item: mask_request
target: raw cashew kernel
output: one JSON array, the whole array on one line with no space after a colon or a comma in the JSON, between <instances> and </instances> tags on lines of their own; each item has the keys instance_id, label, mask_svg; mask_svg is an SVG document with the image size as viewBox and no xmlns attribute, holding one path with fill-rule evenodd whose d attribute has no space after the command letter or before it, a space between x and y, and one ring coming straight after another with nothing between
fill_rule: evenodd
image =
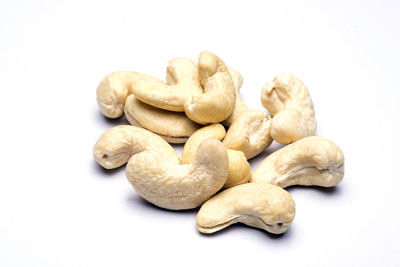
<instances>
[{"instance_id":1,"label":"raw cashew kernel","mask_svg":"<svg viewBox=\"0 0 400 267\"><path fill-rule=\"evenodd\" d=\"M244 102L239 93L239 91L241 87L243 82L243 78L241 74L237 71L234 69L228 66L228 70L232 78L235 90L236 90L236 94L235 105L232 113L227 119L222 122L224 125L229 127L240 115L248 111L249 109L245 103Z\"/></svg>"},{"instance_id":2,"label":"raw cashew kernel","mask_svg":"<svg viewBox=\"0 0 400 267\"><path fill-rule=\"evenodd\" d=\"M311 136L299 140L276 151L263 160L254 172L251 182L265 182L276 185L283 188L293 185L304 185L308 186L313 185L327 187L335 186L341 181L344 175L344 157L343 153L337 145L325 138L317 136Z\"/></svg>"},{"instance_id":3,"label":"raw cashew kernel","mask_svg":"<svg viewBox=\"0 0 400 267\"><path fill-rule=\"evenodd\" d=\"M316 124L313 103L307 88L302 81L292 74L286 73L281 73L274 77L273 81L265 84L262 90L261 97L261 101L263 105L273 116L271 123L271 127L270 134L273 139L282 144L288 144L296 141L304 137L315 135L316 129Z\"/></svg>"},{"instance_id":4,"label":"raw cashew kernel","mask_svg":"<svg viewBox=\"0 0 400 267\"><path fill-rule=\"evenodd\" d=\"M96 94L97 96L97 102L103 115L109 118L117 118L123 115L125 101L128 95L132 93L131 89L135 82L139 81L143 81L157 83L162 81L147 75L138 72L122 71L118 72L114 72L106 76L100 83L97 88Z\"/></svg>"},{"instance_id":5,"label":"raw cashew kernel","mask_svg":"<svg viewBox=\"0 0 400 267\"><path fill-rule=\"evenodd\" d=\"M211 124L200 129L193 133L188 140L185 145L182 152L182 158L181 163L184 164L192 163L194 160L196 151L201 142L206 139L212 137L222 140L225 136L226 133L224 127L220 124ZM252 175L250 165L247 160L243 152L236 150L228 149L229 169L228 177L223 188L228 188L240 184L247 183Z\"/></svg>"},{"instance_id":6,"label":"raw cashew kernel","mask_svg":"<svg viewBox=\"0 0 400 267\"><path fill-rule=\"evenodd\" d=\"M162 109L181 112L184 111L183 103L190 97L201 94L203 93L203 89L200 83L197 65L194 61L184 58L176 58L169 61L167 69L167 78L166 76L167 83L160 81L149 82L147 81L143 81L136 83L132 90L133 94L141 101L148 104Z\"/></svg>"},{"instance_id":7,"label":"raw cashew kernel","mask_svg":"<svg viewBox=\"0 0 400 267\"><path fill-rule=\"evenodd\" d=\"M245 154L247 159L249 159L259 154L267 147L271 144L272 140L269 134L270 124L271 118L266 114L262 111L258 110L249 110L237 117L230 127L223 142L228 149L240 150Z\"/></svg>"},{"instance_id":8,"label":"raw cashew kernel","mask_svg":"<svg viewBox=\"0 0 400 267\"><path fill-rule=\"evenodd\" d=\"M291 224L295 215L295 202L287 191L271 184L263 183L247 183L230 188L214 196L204 203L200 209L196 217L197 228L200 232L208 234L221 230L232 224L239 222L254 227L262 229L275 234L280 234L286 232Z\"/></svg>"},{"instance_id":9,"label":"raw cashew kernel","mask_svg":"<svg viewBox=\"0 0 400 267\"><path fill-rule=\"evenodd\" d=\"M224 62L218 57L210 52L205 51L200 53L198 63L199 75L200 81L204 88L204 93L199 95L194 95L188 98L184 103L184 109L187 116L192 120L200 124L215 123L220 122L228 118L232 113L235 105L236 91L230 74Z\"/></svg>"},{"instance_id":10,"label":"raw cashew kernel","mask_svg":"<svg viewBox=\"0 0 400 267\"><path fill-rule=\"evenodd\" d=\"M179 165L168 160L162 155L153 151L144 151L133 156L129 161L126 168L126 174L129 181L141 197L154 204L163 208L175 210L196 208L223 187L228 175L228 156L225 148L221 142L214 138L210 138L203 141L198 148L193 163L184 165Z\"/></svg>"},{"instance_id":11,"label":"raw cashew kernel","mask_svg":"<svg viewBox=\"0 0 400 267\"><path fill-rule=\"evenodd\" d=\"M185 143L192 133L202 126L192 121L183 113L164 110L154 107L140 101L132 94L126 99L124 110L126 117L131 124L137 126L142 127L161 136L165 140L170 143Z\"/></svg>"},{"instance_id":12,"label":"raw cashew kernel","mask_svg":"<svg viewBox=\"0 0 400 267\"><path fill-rule=\"evenodd\" d=\"M174 148L159 136L142 128L128 125L121 125L109 129L100 136L93 149L93 155L97 162L106 169L111 169L116 168L124 164L135 154L144 151L155 151L164 156L171 162L175 164L179 163L179 157Z\"/></svg>"}]
</instances>

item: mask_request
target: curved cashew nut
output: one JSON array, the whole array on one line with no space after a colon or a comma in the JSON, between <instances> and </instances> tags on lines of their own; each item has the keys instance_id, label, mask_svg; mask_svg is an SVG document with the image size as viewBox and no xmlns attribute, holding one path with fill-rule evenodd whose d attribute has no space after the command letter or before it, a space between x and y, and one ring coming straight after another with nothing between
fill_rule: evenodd
<instances>
[{"instance_id":1,"label":"curved cashew nut","mask_svg":"<svg viewBox=\"0 0 400 267\"><path fill-rule=\"evenodd\" d=\"M274 77L273 81L265 84L262 90L261 101L263 105L274 117L272 118L270 135L273 139L282 144L288 144L296 141L304 137L315 135L316 129L316 124L313 103L307 88L302 81L293 75L288 73L281 73Z\"/></svg>"},{"instance_id":2,"label":"curved cashew nut","mask_svg":"<svg viewBox=\"0 0 400 267\"><path fill-rule=\"evenodd\" d=\"M236 91L233 84L232 78L224 62L214 54L206 51L200 53L198 65L200 81L204 88L204 93L199 95L195 95L188 98L184 103L185 114L192 120L201 124L214 123L222 121L229 117L232 113L235 105Z\"/></svg>"},{"instance_id":3,"label":"curved cashew nut","mask_svg":"<svg viewBox=\"0 0 400 267\"><path fill-rule=\"evenodd\" d=\"M240 115L232 124L229 129L223 142L228 149L240 150L245 154L247 159L249 159L259 154L267 147L271 144L272 140L269 134L270 122L271 120L269 116L263 112L258 110L248 110L247 112Z\"/></svg>"},{"instance_id":4,"label":"curved cashew nut","mask_svg":"<svg viewBox=\"0 0 400 267\"><path fill-rule=\"evenodd\" d=\"M241 87L243 83L243 77L237 70L233 68L228 66L227 68L230 75L231 76L234 88L237 92L239 92Z\"/></svg>"},{"instance_id":5,"label":"curved cashew nut","mask_svg":"<svg viewBox=\"0 0 400 267\"><path fill-rule=\"evenodd\" d=\"M265 183L247 183L230 188L222 192L211 198L202 205L196 217L197 228L200 232L210 234L225 228L234 223L240 222L250 226L262 229L275 234L285 233L291 224L295 215L295 205L294 201L288 192L276 186Z\"/></svg>"},{"instance_id":6,"label":"curved cashew nut","mask_svg":"<svg viewBox=\"0 0 400 267\"><path fill-rule=\"evenodd\" d=\"M137 126L142 127L161 136L165 140L170 143L185 143L192 133L201 127L201 125L197 124L189 119L184 113L175 112L164 110L151 106L140 101L132 94L126 100L124 109L126 117L131 124Z\"/></svg>"},{"instance_id":7,"label":"curved cashew nut","mask_svg":"<svg viewBox=\"0 0 400 267\"><path fill-rule=\"evenodd\" d=\"M100 136L93 149L93 155L97 162L106 169L111 169L116 168L124 164L135 154L144 151L155 151L165 156L170 161L175 164L179 163L179 157L174 148L159 136L142 128L128 125L121 125L109 129Z\"/></svg>"},{"instance_id":8,"label":"curved cashew nut","mask_svg":"<svg viewBox=\"0 0 400 267\"><path fill-rule=\"evenodd\" d=\"M228 158L226 150L222 143L214 138L203 140L197 150L193 164L178 165L169 161L161 155L152 151L146 151L135 155L129 160L126 170L126 174L129 181L141 197L154 204L160 207L173 210L188 209L194 208L200 205L219 190L224 184L228 175Z\"/></svg>"},{"instance_id":9,"label":"curved cashew nut","mask_svg":"<svg viewBox=\"0 0 400 267\"><path fill-rule=\"evenodd\" d=\"M328 187L337 185L342 179L344 175L344 156L339 147L332 142L322 137L316 136L311 136L299 140L276 151L263 160L254 172L251 182L265 182L279 186L283 188L292 185L314 185Z\"/></svg>"},{"instance_id":10,"label":"curved cashew nut","mask_svg":"<svg viewBox=\"0 0 400 267\"><path fill-rule=\"evenodd\" d=\"M96 95L97 93L97 102L103 115L109 118L117 118L123 115L124 106L127 96L132 93L131 89L135 82L140 81L151 83L158 83L162 81L147 75L140 73L136 72L124 71L114 72L106 76L100 83L97 88Z\"/></svg>"},{"instance_id":11,"label":"curved cashew nut","mask_svg":"<svg viewBox=\"0 0 400 267\"><path fill-rule=\"evenodd\" d=\"M241 74L237 71L234 69L228 66L228 70L232 78L235 90L236 90L236 94L235 105L232 113L227 119L222 122L224 125L229 127L240 115L248 111L249 109L245 103L244 102L239 93L239 91L241 87L243 82L243 78Z\"/></svg>"},{"instance_id":12,"label":"curved cashew nut","mask_svg":"<svg viewBox=\"0 0 400 267\"><path fill-rule=\"evenodd\" d=\"M202 94L203 90L199 80L199 72L196 63L190 59L182 58L176 58L169 61L167 69L167 78L166 76L167 83L160 81L149 82L145 80L137 82L132 89L132 93L141 101L150 105L167 110L180 112L184 111L183 103L191 96Z\"/></svg>"},{"instance_id":13,"label":"curved cashew nut","mask_svg":"<svg viewBox=\"0 0 400 267\"><path fill-rule=\"evenodd\" d=\"M213 137L222 140L225 136L226 133L224 127L220 124L211 124L200 129L194 132L190 137L186 143L183 149L182 154L182 158L181 163L184 164L192 163L195 158L195 153L199 146L202 141L208 138ZM250 165L247 160L243 152L235 150L228 149L227 152L228 153L229 165L228 177L225 183L223 189L227 188L232 187L239 184L247 183L252 175Z\"/></svg>"}]
</instances>

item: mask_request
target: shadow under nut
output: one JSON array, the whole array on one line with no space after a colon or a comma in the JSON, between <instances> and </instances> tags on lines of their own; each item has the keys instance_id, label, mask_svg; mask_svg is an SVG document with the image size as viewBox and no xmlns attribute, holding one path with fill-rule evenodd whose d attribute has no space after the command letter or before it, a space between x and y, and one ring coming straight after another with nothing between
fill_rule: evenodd
<instances>
[{"instance_id":1,"label":"shadow under nut","mask_svg":"<svg viewBox=\"0 0 400 267\"><path fill-rule=\"evenodd\" d=\"M247 159L249 159L259 154L267 147L272 143L272 139L269 135L271 118L267 114L262 111L258 110L249 110L241 114L232 124L228 130L225 138L223 142L228 149L240 150L244 153Z\"/></svg>"},{"instance_id":2,"label":"shadow under nut","mask_svg":"<svg viewBox=\"0 0 400 267\"><path fill-rule=\"evenodd\" d=\"M214 196L204 203L200 209L196 217L196 222L198 230L203 233L210 234L223 229L234 223L240 222L250 226L262 229L275 234L280 234L286 232L293 221L295 214L295 203L289 193L283 189L273 185L265 183L247 183L230 188Z\"/></svg>"},{"instance_id":3,"label":"shadow under nut","mask_svg":"<svg viewBox=\"0 0 400 267\"><path fill-rule=\"evenodd\" d=\"M174 163L179 163L179 157L174 148L159 136L147 130L135 126L125 125L120 125L112 128L103 133L99 138L93 148L93 155L96 161L102 166L107 169L112 169L124 165L134 154L146 151L154 151L164 156L170 161Z\"/></svg>"},{"instance_id":4,"label":"shadow under nut","mask_svg":"<svg viewBox=\"0 0 400 267\"><path fill-rule=\"evenodd\" d=\"M185 143L191 134L202 126L192 121L182 112L174 112L160 109L144 103L140 101L132 94L127 99L125 105L125 114L129 122L133 125L140 126L153 132L159 135L168 142L175 143Z\"/></svg>"},{"instance_id":5,"label":"shadow under nut","mask_svg":"<svg viewBox=\"0 0 400 267\"><path fill-rule=\"evenodd\" d=\"M344 173L344 157L343 153L337 145L325 138L317 136L311 136L299 140L278 150L270 155L260 163L253 174L251 182L264 182L276 185L283 188L293 185L318 186L329 187L337 185L343 179Z\"/></svg>"},{"instance_id":6,"label":"shadow under nut","mask_svg":"<svg viewBox=\"0 0 400 267\"><path fill-rule=\"evenodd\" d=\"M278 142L282 144L288 144L296 141L304 137L314 135L316 130L316 122L312 100L307 88L302 81L295 76L289 73L280 73L274 77L273 81L265 84L262 90L261 97L261 101L263 105L273 116L271 124L271 137Z\"/></svg>"},{"instance_id":7,"label":"shadow under nut","mask_svg":"<svg viewBox=\"0 0 400 267\"><path fill-rule=\"evenodd\" d=\"M198 148L195 158L192 164L181 165L168 161L161 155L155 152L147 151L134 155L128 162L126 170L126 176L139 195L143 198L157 206L168 209L176 210L196 208L223 187L228 175L228 158L226 150L222 143L214 138L210 138L203 141Z\"/></svg>"}]
</instances>

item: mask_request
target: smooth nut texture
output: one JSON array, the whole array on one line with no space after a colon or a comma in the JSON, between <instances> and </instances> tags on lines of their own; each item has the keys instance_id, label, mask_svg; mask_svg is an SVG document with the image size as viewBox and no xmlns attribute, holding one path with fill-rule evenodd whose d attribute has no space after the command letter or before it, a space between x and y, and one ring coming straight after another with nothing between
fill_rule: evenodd
<instances>
[{"instance_id":1,"label":"smooth nut texture","mask_svg":"<svg viewBox=\"0 0 400 267\"><path fill-rule=\"evenodd\" d=\"M232 79L233 84L234 88L237 92L239 91L243 83L243 76L235 69L229 66L227 67L228 71Z\"/></svg>"},{"instance_id":2,"label":"smooth nut texture","mask_svg":"<svg viewBox=\"0 0 400 267\"><path fill-rule=\"evenodd\" d=\"M132 92L140 101L159 108L167 110L180 112L184 111L183 104L189 97L203 93L203 89L200 83L199 76L199 72L196 63L190 59L182 58L176 58L169 61L167 69L166 83L159 80L154 82L140 81L132 88Z\"/></svg>"},{"instance_id":3,"label":"smooth nut texture","mask_svg":"<svg viewBox=\"0 0 400 267\"><path fill-rule=\"evenodd\" d=\"M229 127L240 115L248 111L249 109L245 103L244 102L239 93L239 91L241 87L243 82L243 78L241 74L236 70L228 66L228 70L232 78L235 90L236 90L236 94L235 105L232 113L227 119L222 122L224 125Z\"/></svg>"},{"instance_id":4,"label":"smooth nut texture","mask_svg":"<svg viewBox=\"0 0 400 267\"><path fill-rule=\"evenodd\" d=\"M199 146L202 141L208 138L213 137L222 140L225 136L226 133L224 127L220 124L211 124L200 129L193 133L188 140L185 145L182 152L182 158L181 163L184 164L192 163L195 157L195 153ZM240 184L247 183L250 179L252 174L250 165L247 160L243 152L235 150L228 149L229 169L228 177L225 184L223 188L228 188Z\"/></svg>"},{"instance_id":5,"label":"smooth nut texture","mask_svg":"<svg viewBox=\"0 0 400 267\"><path fill-rule=\"evenodd\" d=\"M184 109L187 116L192 120L200 124L215 123L220 122L228 118L232 113L235 105L236 91L230 74L224 62L218 57L210 52L205 51L200 53L198 64L200 81L204 88L204 93L199 95L194 95L188 98L184 103Z\"/></svg>"},{"instance_id":6,"label":"smooth nut texture","mask_svg":"<svg viewBox=\"0 0 400 267\"><path fill-rule=\"evenodd\" d=\"M237 117L230 127L223 142L228 149L240 150L244 153L247 159L249 159L259 154L267 147L271 144L272 140L269 134L270 124L271 119L268 115L261 111L257 110L249 110Z\"/></svg>"},{"instance_id":7,"label":"smooth nut texture","mask_svg":"<svg viewBox=\"0 0 400 267\"><path fill-rule=\"evenodd\" d=\"M128 125L121 125L109 129L100 136L93 149L93 155L96 161L102 166L107 169L111 169L116 168L124 164L135 154L144 151L154 151L166 157L171 162L177 164L179 163L179 157L174 148L159 136L145 129Z\"/></svg>"},{"instance_id":8,"label":"smooth nut texture","mask_svg":"<svg viewBox=\"0 0 400 267\"><path fill-rule=\"evenodd\" d=\"M193 164L179 165L168 160L162 155L153 151L147 151L134 155L129 161L126 168L126 174L129 181L141 197L157 206L168 209L176 210L196 208L223 187L228 175L228 157L226 149L222 143L214 138L210 138L203 141L198 148L196 154Z\"/></svg>"},{"instance_id":9,"label":"smooth nut texture","mask_svg":"<svg viewBox=\"0 0 400 267\"><path fill-rule=\"evenodd\" d=\"M144 103L140 101L132 94L126 100L124 109L126 118L133 125L142 127L161 136L165 140L170 143L185 143L192 133L201 127L201 125L197 124L189 119L184 113L174 112L160 109Z\"/></svg>"},{"instance_id":10,"label":"smooth nut texture","mask_svg":"<svg viewBox=\"0 0 400 267\"><path fill-rule=\"evenodd\" d=\"M273 81L265 84L262 90L261 97L261 101L263 105L273 116L271 123L271 127L270 134L273 139L282 144L288 144L296 141L304 137L315 135L316 129L316 123L313 103L307 88L302 81L292 74L286 73L281 73L274 77Z\"/></svg>"},{"instance_id":11,"label":"smooth nut texture","mask_svg":"<svg viewBox=\"0 0 400 267\"><path fill-rule=\"evenodd\" d=\"M311 136L299 140L276 151L263 160L254 172L251 182L265 182L276 185L282 188L293 185L304 185L308 186L313 185L327 187L335 186L341 181L344 175L344 157L343 153L337 145L325 138L317 136Z\"/></svg>"},{"instance_id":12,"label":"smooth nut texture","mask_svg":"<svg viewBox=\"0 0 400 267\"><path fill-rule=\"evenodd\" d=\"M265 183L247 183L230 188L222 192L211 198L202 205L196 217L197 228L200 232L210 234L225 228L232 224L239 222L243 223L247 225L265 230L271 233L278 234L284 233L290 227L295 215L295 205L294 201L288 192L276 186Z\"/></svg>"},{"instance_id":13,"label":"smooth nut texture","mask_svg":"<svg viewBox=\"0 0 400 267\"><path fill-rule=\"evenodd\" d=\"M227 149L228 156L229 162L229 172L228 177L222 189L226 189L231 187L249 182L252 176L251 166L247 160L245 154L241 151L237 150Z\"/></svg>"},{"instance_id":14,"label":"smooth nut texture","mask_svg":"<svg viewBox=\"0 0 400 267\"><path fill-rule=\"evenodd\" d=\"M187 141L184 146L182 151L182 155L181 164L188 164L193 162L198 148L201 143L206 139L212 137L221 140L225 137L226 133L225 128L221 124L215 123L217 124L212 124L203 127L194 132Z\"/></svg>"},{"instance_id":15,"label":"smooth nut texture","mask_svg":"<svg viewBox=\"0 0 400 267\"><path fill-rule=\"evenodd\" d=\"M162 81L147 75L137 72L123 71L114 72L104 77L98 86L96 92L98 105L103 115L109 118L117 118L123 115L125 101L128 95L132 93L132 88L136 82L140 81L149 83L150 82L158 83Z\"/></svg>"}]
</instances>

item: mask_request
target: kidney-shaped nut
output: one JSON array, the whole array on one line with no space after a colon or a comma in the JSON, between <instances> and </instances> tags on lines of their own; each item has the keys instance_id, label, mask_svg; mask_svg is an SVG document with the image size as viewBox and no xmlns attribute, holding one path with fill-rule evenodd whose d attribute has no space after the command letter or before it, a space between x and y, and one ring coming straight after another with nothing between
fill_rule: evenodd
<instances>
[{"instance_id":1,"label":"kidney-shaped nut","mask_svg":"<svg viewBox=\"0 0 400 267\"><path fill-rule=\"evenodd\" d=\"M273 139L282 144L288 144L307 136L315 135L316 129L316 124L313 103L307 88L302 81L292 74L286 73L281 73L274 77L273 81L265 84L262 90L261 101L263 105L273 116L271 123L271 127L270 134Z\"/></svg>"},{"instance_id":2,"label":"kidney-shaped nut","mask_svg":"<svg viewBox=\"0 0 400 267\"><path fill-rule=\"evenodd\" d=\"M181 163L184 164L192 163L194 160L196 151L201 142L206 139L212 137L222 140L226 133L224 127L220 124L211 124L200 129L194 132L190 137L186 143L183 149L182 154L182 158ZM243 152L236 150L228 149L229 168L228 177L225 183L223 188L227 188L232 187L239 184L247 183L250 179L252 174L250 165L247 160Z\"/></svg>"},{"instance_id":3,"label":"kidney-shaped nut","mask_svg":"<svg viewBox=\"0 0 400 267\"><path fill-rule=\"evenodd\" d=\"M103 115L109 118L117 118L123 115L124 106L127 96L131 94L131 89L134 85L135 82L140 81L148 83L158 83L162 81L147 75L141 73L128 71L121 71L117 72L114 72L104 77L98 86L96 92L97 98L97 102Z\"/></svg>"},{"instance_id":4,"label":"kidney-shaped nut","mask_svg":"<svg viewBox=\"0 0 400 267\"><path fill-rule=\"evenodd\" d=\"M183 103L189 98L195 95L203 94L203 89L200 83L197 65L194 61L184 58L176 58L169 61L167 69L167 83L160 81L149 82L144 80L136 83L132 90L133 94L141 101L150 105L167 110L180 112L184 111Z\"/></svg>"},{"instance_id":5,"label":"kidney-shaped nut","mask_svg":"<svg viewBox=\"0 0 400 267\"><path fill-rule=\"evenodd\" d=\"M198 148L196 154L193 164L179 165L168 160L164 156L152 151L147 151L134 155L129 161L126 168L126 174L129 181L141 197L157 206L168 209L176 210L196 208L223 187L228 175L228 158L226 149L221 142L214 138L210 138L203 141Z\"/></svg>"},{"instance_id":6,"label":"kidney-shaped nut","mask_svg":"<svg viewBox=\"0 0 400 267\"><path fill-rule=\"evenodd\" d=\"M258 110L248 110L248 111L240 115L232 124L228 130L225 138L223 142L228 149L240 150L245 154L247 159L249 159L259 154L267 147L271 144L272 140L269 134L270 124L271 118L266 114L262 111Z\"/></svg>"},{"instance_id":7,"label":"kidney-shaped nut","mask_svg":"<svg viewBox=\"0 0 400 267\"><path fill-rule=\"evenodd\" d=\"M293 221L295 214L295 203L289 193L283 189L276 186L265 183L247 183L230 188L214 196L204 203L200 209L196 217L197 228L200 232L210 234L225 228L234 223L240 222L250 226L262 229L275 234L280 234L286 232Z\"/></svg>"},{"instance_id":8,"label":"kidney-shaped nut","mask_svg":"<svg viewBox=\"0 0 400 267\"><path fill-rule=\"evenodd\" d=\"M131 124L137 126L142 127L161 136L165 140L170 143L185 143L192 133L201 127L201 125L197 124L189 119L184 113L178 112L174 112L160 109L139 101L132 93L126 100L124 109L126 117Z\"/></svg>"},{"instance_id":9,"label":"kidney-shaped nut","mask_svg":"<svg viewBox=\"0 0 400 267\"><path fill-rule=\"evenodd\" d=\"M179 163L179 157L174 148L159 136L145 129L128 125L121 125L109 129L100 136L93 149L93 155L96 161L102 166L107 169L111 169L116 168L124 164L135 154L144 151L154 151L166 157L171 162L177 164Z\"/></svg>"},{"instance_id":10,"label":"kidney-shaped nut","mask_svg":"<svg viewBox=\"0 0 400 267\"><path fill-rule=\"evenodd\" d=\"M228 67L229 72L232 78L235 90L236 90L236 94L235 105L232 113L227 119L222 122L224 125L229 127L240 115L248 111L249 109L245 103L244 102L239 93L239 91L241 87L243 82L243 78L241 74L236 70L230 67Z\"/></svg>"},{"instance_id":11,"label":"kidney-shaped nut","mask_svg":"<svg viewBox=\"0 0 400 267\"><path fill-rule=\"evenodd\" d=\"M344 175L344 157L343 153L337 145L323 137L315 136L311 136L299 140L276 151L263 160L254 172L251 182L265 182L276 185L283 188L293 185L304 185L308 186L313 185L327 187L335 186L341 181Z\"/></svg>"},{"instance_id":12,"label":"kidney-shaped nut","mask_svg":"<svg viewBox=\"0 0 400 267\"><path fill-rule=\"evenodd\" d=\"M187 99L184 104L185 114L192 120L198 123L203 124L220 122L229 117L232 113L235 105L236 91L230 74L224 62L218 57L210 52L205 51L200 53L198 65L200 81L204 88L204 93L199 95L194 95Z\"/></svg>"}]
</instances>

